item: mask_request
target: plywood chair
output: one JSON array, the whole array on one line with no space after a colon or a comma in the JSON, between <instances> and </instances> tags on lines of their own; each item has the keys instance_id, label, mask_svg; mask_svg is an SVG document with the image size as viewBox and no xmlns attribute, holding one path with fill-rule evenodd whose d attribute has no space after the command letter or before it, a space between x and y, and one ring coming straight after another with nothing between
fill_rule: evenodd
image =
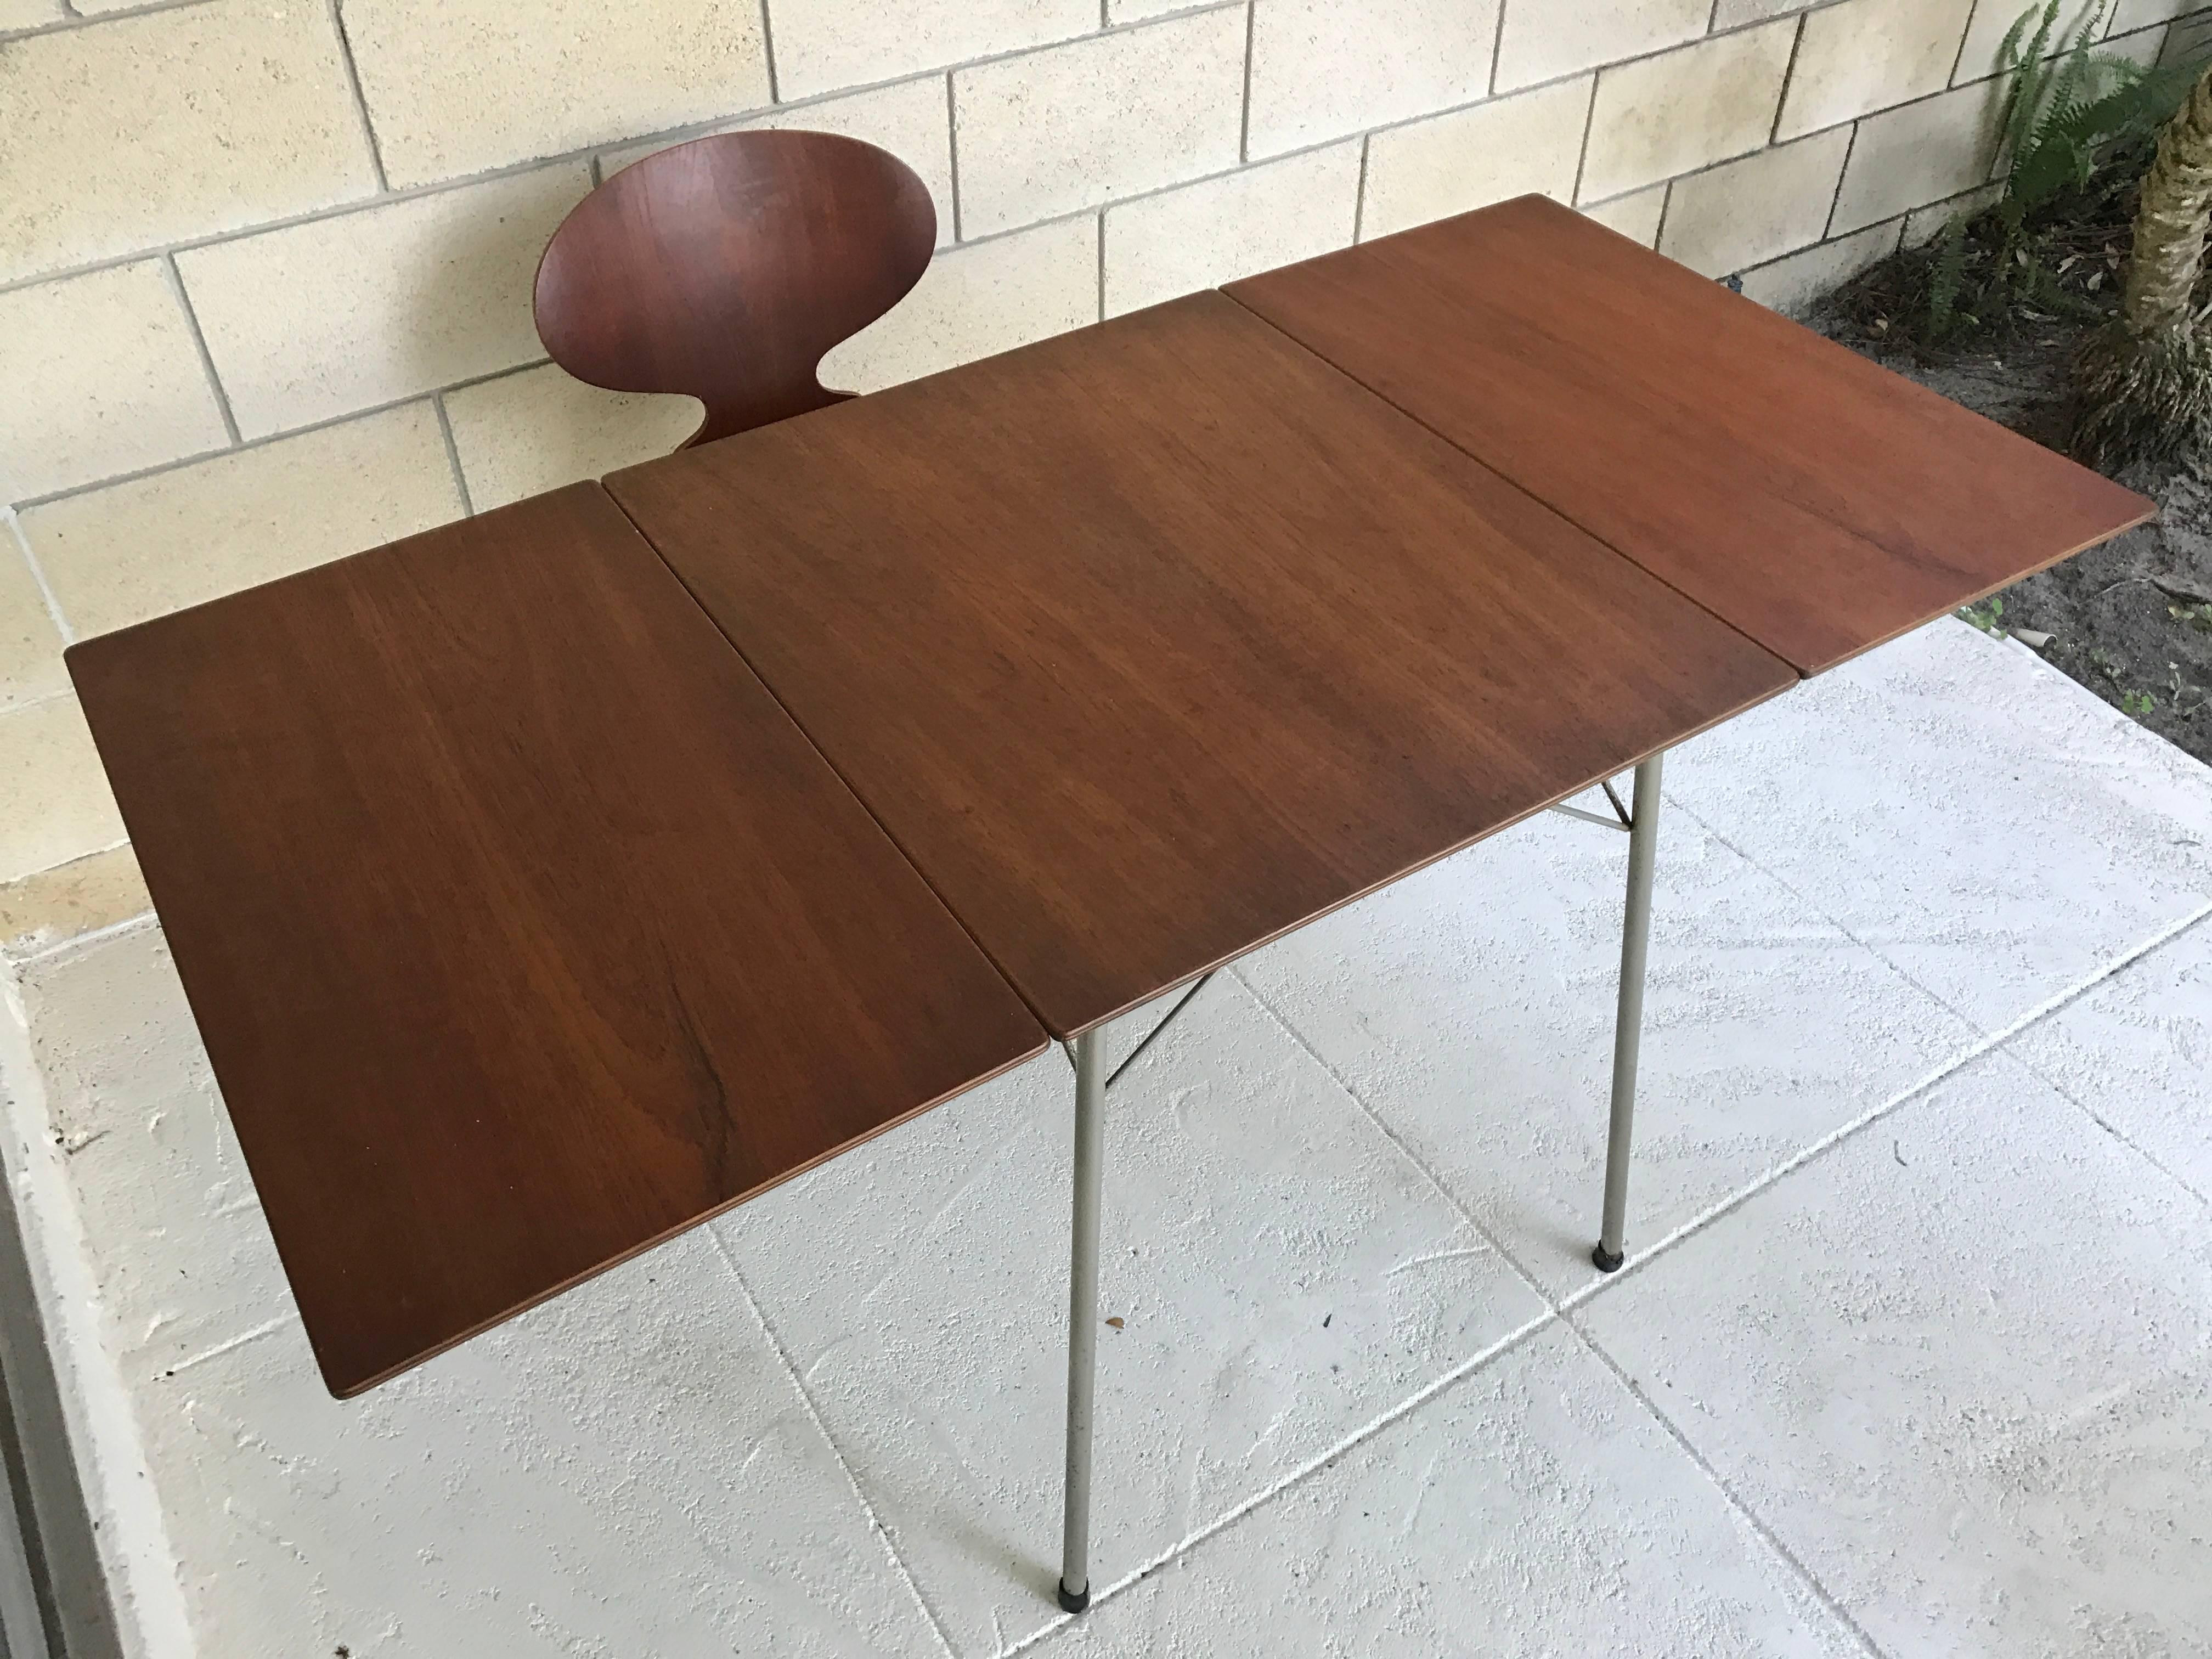
<instances>
[{"instance_id":1,"label":"plywood chair","mask_svg":"<svg viewBox=\"0 0 2212 1659\"><path fill-rule=\"evenodd\" d=\"M705 404L705 419L686 447L827 406L852 395L823 389L817 371L825 353L885 313L918 282L933 252L937 218L927 185L899 159L864 142L812 131L752 131L702 138L653 155L605 180L572 210L550 240L535 279L534 311L537 329L551 358L579 380L611 390L692 395Z\"/></svg>"}]
</instances>

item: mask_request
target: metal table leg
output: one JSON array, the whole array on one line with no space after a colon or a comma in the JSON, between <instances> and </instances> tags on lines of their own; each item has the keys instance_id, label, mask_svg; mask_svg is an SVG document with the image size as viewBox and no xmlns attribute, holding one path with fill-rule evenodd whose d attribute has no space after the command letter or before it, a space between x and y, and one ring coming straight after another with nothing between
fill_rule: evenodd
<instances>
[{"instance_id":1,"label":"metal table leg","mask_svg":"<svg viewBox=\"0 0 2212 1659\"><path fill-rule=\"evenodd\" d=\"M1662 785L1663 751L1644 761L1636 768L1624 924L1608 1139L1601 1237L1591 1255L1595 1265L1603 1272L1615 1272L1623 1263L1626 1197Z\"/></svg>"},{"instance_id":2,"label":"metal table leg","mask_svg":"<svg viewBox=\"0 0 2212 1659\"><path fill-rule=\"evenodd\" d=\"M1074 1044L1076 1088L1069 1347L1063 1562L1058 1592L1059 1605L1072 1614L1084 1612L1091 1600L1088 1564L1100 1217L1104 1098L1106 1091L1103 1027L1080 1036Z\"/></svg>"}]
</instances>

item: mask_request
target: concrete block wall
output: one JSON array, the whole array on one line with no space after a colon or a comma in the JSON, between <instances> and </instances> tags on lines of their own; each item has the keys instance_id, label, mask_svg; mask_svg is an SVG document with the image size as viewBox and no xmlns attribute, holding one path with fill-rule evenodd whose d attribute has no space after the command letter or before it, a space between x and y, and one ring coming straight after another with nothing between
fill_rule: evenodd
<instances>
[{"instance_id":1,"label":"concrete block wall","mask_svg":"<svg viewBox=\"0 0 2212 1659\"><path fill-rule=\"evenodd\" d=\"M0 884L117 847L123 833L58 658L63 644L666 450L692 425L689 400L608 395L544 363L528 312L532 270L547 235L595 182L671 142L735 127L807 125L866 137L905 157L938 198L943 247L914 295L826 362L825 379L865 392L1227 279L1525 191L1543 191L1710 275L1742 272L1747 293L1788 307L1895 246L1911 217L1989 179L1996 46L2025 0L635 0L617 7L547 0L0 0ZM2181 0L2113 0L2112 46L2148 60L2212 14Z\"/></svg>"}]
</instances>

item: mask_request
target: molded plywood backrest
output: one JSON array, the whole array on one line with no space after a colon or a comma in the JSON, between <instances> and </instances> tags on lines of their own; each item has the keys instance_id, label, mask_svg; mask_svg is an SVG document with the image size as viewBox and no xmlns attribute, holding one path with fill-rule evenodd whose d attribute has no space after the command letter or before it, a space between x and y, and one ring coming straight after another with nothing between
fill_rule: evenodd
<instances>
[{"instance_id":1,"label":"molded plywood backrest","mask_svg":"<svg viewBox=\"0 0 2212 1659\"><path fill-rule=\"evenodd\" d=\"M706 404L706 419L689 443L705 442L841 401L816 378L822 356L889 310L920 279L933 252L937 216L926 185L898 158L858 140L814 131L756 131L709 137L657 153L607 179L571 212L550 240L535 280L536 326L552 359L579 379L611 390L688 393Z\"/></svg>"}]
</instances>

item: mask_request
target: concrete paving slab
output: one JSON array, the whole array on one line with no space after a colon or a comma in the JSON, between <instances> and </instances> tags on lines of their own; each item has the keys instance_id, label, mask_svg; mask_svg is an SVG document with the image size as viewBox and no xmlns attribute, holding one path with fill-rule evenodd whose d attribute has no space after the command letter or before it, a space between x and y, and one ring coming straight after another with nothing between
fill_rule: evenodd
<instances>
[{"instance_id":1,"label":"concrete paving slab","mask_svg":"<svg viewBox=\"0 0 2212 1659\"><path fill-rule=\"evenodd\" d=\"M462 1655L700 1654L772 1650L849 1659L941 1655L942 1648L711 1239L691 1234L353 1402L329 1398L295 1321L147 1385L148 1462L170 1523L201 1654Z\"/></svg>"},{"instance_id":2,"label":"concrete paving slab","mask_svg":"<svg viewBox=\"0 0 2212 1659\"><path fill-rule=\"evenodd\" d=\"M1093 1555L1096 1583L1110 1583L1200 1529L1545 1311L1544 1303L1244 990L1227 977L1214 983L1109 1096L1101 1307L1125 1324L1100 1333ZM844 1456L960 1653L991 1653L1052 1623L1060 1522L1072 1085L1066 1062L1052 1053L717 1223Z\"/></svg>"},{"instance_id":3,"label":"concrete paving slab","mask_svg":"<svg viewBox=\"0 0 2212 1659\"><path fill-rule=\"evenodd\" d=\"M2165 1656L2212 1648L2212 1217L2202 1204L2001 1052L1984 1057L1597 1294L1573 1316L1887 1654Z\"/></svg>"},{"instance_id":4,"label":"concrete paving slab","mask_svg":"<svg viewBox=\"0 0 2212 1659\"><path fill-rule=\"evenodd\" d=\"M1987 1033L1995 1031L2151 934L2212 902L2212 771L2118 713L2019 646L1946 618L1814 680L1684 746L1668 770L1671 796L1704 823Z\"/></svg>"},{"instance_id":5,"label":"concrete paving slab","mask_svg":"<svg viewBox=\"0 0 2212 1659\"><path fill-rule=\"evenodd\" d=\"M1238 966L1253 988L1447 1184L1495 1239L1556 1296L1590 1280L1604 1165L1627 836L1547 813L1286 938ZM1633 1255L1872 1107L1923 1079L1973 1041L1972 1028L1684 814L1662 815L1627 1244Z\"/></svg>"},{"instance_id":6,"label":"concrete paving slab","mask_svg":"<svg viewBox=\"0 0 2212 1659\"><path fill-rule=\"evenodd\" d=\"M1161 1570L1150 1598L1116 1598L1093 1608L1085 1641L1042 1644L1042 1653L1201 1659L1394 1659L1407 1655L1512 1656L1858 1656L1855 1638L1575 1334L1554 1323L1345 1455L1323 1470Z\"/></svg>"},{"instance_id":7,"label":"concrete paving slab","mask_svg":"<svg viewBox=\"0 0 2212 1659\"><path fill-rule=\"evenodd\" d=\"M2199 923L2013 1039L2005 1049L2149 1156L2207 1202L2212 1202L2212 920Z\"/></svg>"}]
</instances>

